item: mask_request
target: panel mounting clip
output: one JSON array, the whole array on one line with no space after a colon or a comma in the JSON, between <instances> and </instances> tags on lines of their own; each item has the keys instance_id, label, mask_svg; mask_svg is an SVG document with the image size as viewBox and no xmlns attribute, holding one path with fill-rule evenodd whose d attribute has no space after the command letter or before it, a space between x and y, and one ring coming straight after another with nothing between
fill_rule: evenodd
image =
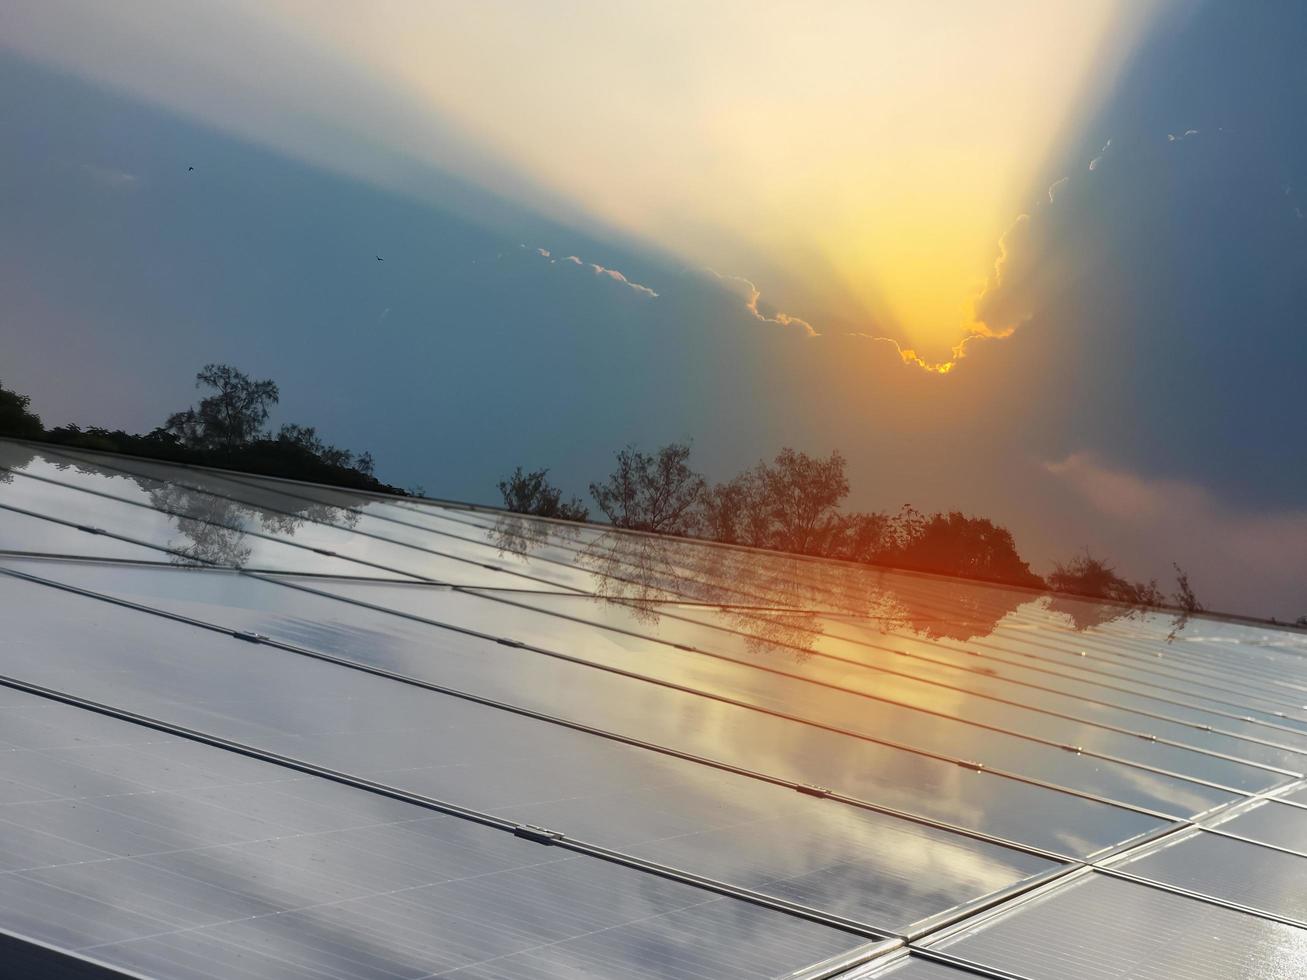
<instances>
[{"instance_id":1,"label":"panel mounting clip","mask_svg":"<svg viewBox=\"0 0 1307 980\"><path fill-rule=\"evenodd\" d=\"M561 832L529 824L516 825L513 831L515 836L549 846L564 839L565 835Z\"/></svg>"}]
</instances>

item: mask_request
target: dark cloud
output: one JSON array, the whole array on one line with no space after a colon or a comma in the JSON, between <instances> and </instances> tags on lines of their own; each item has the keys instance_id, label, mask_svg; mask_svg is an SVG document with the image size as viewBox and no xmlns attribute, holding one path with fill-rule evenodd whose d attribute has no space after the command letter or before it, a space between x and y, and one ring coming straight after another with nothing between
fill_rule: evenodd
<instances>
[{"instance_id":1,"label":"dark cloud","mask_svg":"<svg viewBox=\"0 0 1307 980\"><path fill-rule=\"evenodd\" d=\"M1062 437L1065 450L1092 449L1142 471L1194 480L1241 499L1286 504L1307 499L1307 389L1301 381L1307 358L1307 227L1286 204L1280 163L1252 138L1215 134L1200 141L1156 139L1118 147L1112 166L1076 176L1059 191L1054 202L1023 217L1005 238L999 275L978 305L979 317L997 330L1028 324L1012 342L1037 344L1044 352L1043 372L1070 358L1085 381Z\"/></svg>"}]
</instances>

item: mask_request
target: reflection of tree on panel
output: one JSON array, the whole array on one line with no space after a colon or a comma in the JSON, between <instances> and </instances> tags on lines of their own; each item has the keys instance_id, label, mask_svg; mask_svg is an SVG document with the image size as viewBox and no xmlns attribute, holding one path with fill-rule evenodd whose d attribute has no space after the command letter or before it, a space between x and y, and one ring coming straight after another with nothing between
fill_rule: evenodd
<instances>
[{"instance_id":1,"label":"reflection of tree on panel","mask_svg":"<svg viewBox=\"0 0 1307 980\"><path fill-rule=\"evenodd\" d=\"M215 564L242 568L249 560L253 551L247 539L249 529L256 529L276 537L291 538L308 520L348 529L356 525L361 515L351 508L307 501L298 504L295 510L271 509L202 489L204 475L178 471L188 482L171 482L105 468L88 461L52 457L46 460L60 470L68 470L95 477L111 477L130 481L146 493L151 506L174 517L183 540L173 544L174 562L181 564ZM274 499L281 505L296 505L297 499L277 494ZM235 491L257 498L261 490L252 487Z\"/></svg>"},{"instance_id":2,"label":"reflection of tree on panel","mask_svg":"<svg viewBox=\"0 0 1307 980\"><path fill-rule=\"evenodd\" d=\"M515 514L501 514L496 517L494 524L489 530L488 535L491 541L500 551L524 556L536 549L551 544L571 545L580 539L580 528L565 524L549 522Z\"/></svg>"}]
</instances>

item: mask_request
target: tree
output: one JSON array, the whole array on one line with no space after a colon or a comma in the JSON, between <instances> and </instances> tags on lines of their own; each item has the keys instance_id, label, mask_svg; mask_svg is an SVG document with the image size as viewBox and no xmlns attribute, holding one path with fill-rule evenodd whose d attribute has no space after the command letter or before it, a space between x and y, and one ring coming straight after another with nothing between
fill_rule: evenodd
<instances>
[{"instance_id":1,"label":"tree","mask_svg":"<svg viewBox=\"0 0 1307 980\"><path fill-rule=\"evenodd\" d=\"M844 458L838 451L833 451L828 459L820 459L786 447L776 455L773 465L759 464L765 505L773 522L773 546L780 550L806 554L822 554L836 526L836 509L849 491Z\"/></svg>"},{"instance_id":2,"label":"tree","mask_svg":"<svg viewBox=\"0 0 1307 980\"><path fill-rule=\"evenodd\" d=\"M261 434L271 406L279 402L278 386L271 380L254 380L231 365L207 364L196 376L196 388L212 388L214 393L202 399L198 406L174 414L168 418L164 429L175 434L184 445L193 448L219 449L229 451L248 444Z\"/></svg>"},{"instance_id":3,"label":"tree","mask_svg":"<svg viewBox=\"0 0 1307 980\"><path fill-rule=\"evenodd\" d=\"M855 512L835 515L826 547L825 556L849 561L871 563L881 561L891 544L893 533L893 522L889 515L879 512Z\"/></svg>"},{"instance_id":4,"label":"tree","mask_svg":"<svg viewBox=\"0 0 1307 980\"><path fill-rule=\"evenodd\" d=\"M895 519L894 545L884 557L887 562L904 568L1030 587L1042 587L1044 583L1019 556L1011 532L985 518L968 517L960 512L937 513L927 517L906 506Z\"/></svg>"},{"instance_id":5,"label":"tree","mask_svg":"<svg viewBox=\"0 0 1307 980\"><path fill-rule=\"evenodd\" d=\"M507 510L516 513L581 522L588 518L588 510L579 498L573 497L570 501L562 502L562 491L547 480L548 468L524 473L519 465L510 476L497 484Z\"/></svg>"},{"instance_id":6,"label":"tree","mask_svg":"<svg viewBox=\"0 0 1307 980\"><path fill-rule=\"evenodd\" d=\"M45 433L40 417L29 410L30 397L4 388L0 382L0 434L19 438L38 439Z\"/></svg>"},{"instance_id":7,"label":"tree","mask_svg":"<svg viewBox=\"0 0 1307 980\"><path fill-rule=\"evenodd\" d=\"M1163 597L1155 580L1132 583L1120 576L1110 564L1094 557L1086 550L1083 555L1078 555L1066 563L1056 563L1047 580L1050 588L1055 591L1087 597L1111 600L1142 608L1156 607L1162 603Z\"/></svg>"},{"instance_id":8,"label":"tree","mask_svg":"<svg viewBox=\"0 0 1307 980\"><path fill-rule=\"evenodd\" d=\"M688 461L691 450L689 444L671 443L659 449L655 455L648 455L630 445L616 453L618 467L603 484L591 483L589 488L593 499L615 527L669 534L689 534L697 526L696 508L700 505L706 486L702 477L689 468Z\"/></svg>"},{"instance_id":9,"label":"tree","mask_svg":"<svg viewBox=\"0 0 1307 980\"><path fill-rule=\"evenodd\" d=\"M702 535L711 540L731 544L743 543L744 539L743 519L747 504L748 489L745 484L745 476L741 475L729 481L706 488L700 499L699 525Z\"/></svg>"},{"instance_id":10,"label":"tree","mask_svg":"<svg viewBox=\"0 0 1307 980\"><path fill-rule=\"evenodd\" d=\"M770 464L763 461L729 481L715 485L704 493L700 506L700 520L704 535L715 540L807 554L830 554L838 538L853 531L859 521L838 515L837 507L849 490L842 455L837 451L825 460L785 447Z\"/></svg>"},{"instance_id":11,"label":"tree","mask_svg":"<svg viewBox=\"0 0 1307 980\"><path fill-rule=\"evenodd\" d=\"M1177 590L1172 596L1173 602L1184 614L1189 615L1204 612L1206 608L1197 598L1189 580L1189 576L1177 563L1173 562L1173 567L1176 573Z\"/></svg>"}]
</instances>

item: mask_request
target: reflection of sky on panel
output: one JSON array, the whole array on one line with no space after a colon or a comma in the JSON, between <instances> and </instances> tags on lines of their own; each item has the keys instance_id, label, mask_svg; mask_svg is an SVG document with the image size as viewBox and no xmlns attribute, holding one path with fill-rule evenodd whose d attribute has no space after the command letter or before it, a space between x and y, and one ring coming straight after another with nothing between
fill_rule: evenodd
<instances>
[{"instance_id":1,"label":"reflection of sky on panel","mask_svg":"<svg viewBox=\"0 0 1307 980\"><path fill-rule=\"evenodd\" d=\"M149 467L160 475L250 502L292 510L310 501L328 505L327 515L347 515L350 528L363 516L372 532L431 547L457 548L459 539L492 546L503 554L535 557L539 566L578 565L606 576L597 590L608 597L639 602L663 598L658 587L669 587L699 601L754 602L810 608L836 607L929 637L970 638L989 634L1002 627L1034 629L1053 635L1098 630L1119 640L1144 636L1170 644L1190 626L1174 618L1066 596L1046 597L988 584L901 573L875 567L825 561L691 541L617 532L602 527L541 520L527 516L450 507L429 501L376 498L347 491L252 476L191 473L157 464L127 461L134 468ZM122 466L123 460L110 458L111 465ZM424 539L419 530L434 532Z\"/></svg>"},{"instance_id":2,"label":"reflection of sky on panel","mask_svg":"<svg viewBox=\"0 0 1307 980\"><path fill-rule=\"evenodd\" d=\"M956 754L959 746L967 746L967 756L990 766L1063 783L1070 779L1079 787L1103 793L1111 798L1168 812L1200 812L1234 797L1230 794L1165 776L1149 774L1120 764L1068 752L1058 746L1041 744L1002 732L975 727L941 714L930 714L887 701L871 700L847 690L807 683L782 675L664 646L651 649L648 641L613 633L598 633L572 623L559 651L599 664L738 699L771 711L785 712L860 733L891 739L945 755ZM492 613L503 635L551 648L540 636L569 626L565 621L551 621L538 617L524 620L522 611L510 608ZM363 583L323 582L323 591L354 597L377 596L376 603L386 605L386 593ZM433 615L429 600L418 590L397 592L410 609L447 622L441 615ZM1251 778L1261 778L1260 771L1251 771ZM947 709L948 697L938 700ZM811 670L811 659L801 666ZM453 620L466 626L471 621ZM514 621L524 624L513 630Z\"/></svg>"},{"instance_id":3,"label":"reflection of sky on panel","mask_svg":"<svg viewBox=\"0 0 1307 980\"><path fill-rule=\"evenodd\" d=\"M1303 876L1307 871L1307 857L1293 856L1272 849L1214 834L1197 831L1166 842L1116 866L1131 873L1219 899L1307 923L1307 894L1302 887Z\"/></svg>"},{"instance_id":4,"label":"reflection of sky on panel","mask_svg":"<svg viewBox=\"0 0 1307 980\"><path fill-rule=\"evenodd\" d=\"M168 556L157 550L99 535L91 535L68 526L0 508L0 549L6 550L99 558L148 561L166 560ZM0 489L0 502L7 502L4 492Z\"/></svg>"},{"instance_id":5,"label":"reflection of sky on panel","mask_svg":"<svg viewBox=\"0 0 1307 980\"><path fill-rule=\"evenodd\" d=\"M691 607L644 606L637 617L627 606L596 603L584 597L525 595L511 598L513 602L574 616L586 622L634 631L815 680L971 720L1084 747L1208 779L1226 780L1245 788L1269 786L1277 777L1243 765L1152 742L1142 744L1135 733L1146 727L1149 733L1195 748L1298 771L1307 761L1305 757L1212 733L1196 733L1191 726L1148 719L1147 727L1137 716L1060 695L1022 687L975 672L971 658L959 657L956 666L969 672L896 656L899 645L860 646L831 639L820 634L820 617L812 614L714 610ZM1042 709L1125 729L1124 734L1030 710ZM934 647L921 640L917 645L926 657L934 653Z\"/></svg>"},{"instance_id":6,"label":"reflection of sky on panel","mask_svg":"<svg viewBox=\"0 0 1307 980\"><path fill-rule=\"evenodd\" d=\"M10 564L25 571L240 629L245 629L574 720L803 782L818 782L873 801L1058 850L1081 855L1157 826L1150 818L803 725L535 654L524 653L396 616L225 573L190 572L183 577L164 572L33 562ZM415 587L385 597L370 591L365 598L380 601L410 595L419 611L457 615L493 633L507 632L504 621L491 618L507 607L457 593ZM542 629L565 621L541 616L531 622ZM638 649L642 641L611 634Z\"/></svg>"},{"instance_id":7,"label":"reflection of sky on panel","mask_svg":"<svg viewBox=\"0 0 1307 980\"><path fill-rule=\"evenodd\" d=\"M1295 980L1307 974L1307 931L1199 902L1133 883L1092 874L995 918L965 930L942 945L948 952L1021 975L1057 977L1069 980L1115 980L1122 977L1185 977L1191 980L1227 980L1232 977L1255 977L1259 980Z\"/></svg>"},{"instance_id":8,"label":"reflection of sky on panel","mask_svg":"<svg viewBox=\"0 0 1307 980\"><path fill-rule=\"evenodd\" d=\"M21 854L4 851L2 923L39 939L86 951L109 963L176 978L252 975L424 975L554 945L578 967L595 968L596 952L585 937L601 930L620 954L669 972L694 966L713 975L749 977L783 962L791 969L858 945L859 938L637 872L518 840L507 834L322 780L293 776L283 769L16 692L6 690L0 700L0 768L10 793L0 807L6 840L28 843ZM687 915L713 927L717 945L690 941Z\"/></svg>"},{"instance_id":9,"label":"reflection of sky on panel","mask_svg":"<svg viewBox=\"0 0 1307 980\"><path fill-rule=\"evenodd\" d=\"M1264 800L1240 811L1234 817L1212 824L1223 831L1275 846L1307 853L1307 808L1273 800ZM1288 795L1286 799L1307 804L1307 793L1301 789Z\"/></svg>"},{"instance_id":10,"label":"reflection of sky on panel","mask_svg":"<svg viewBox=\"0 0 1307 980\"><path fill-rule=\"evenodd\" d=\"M753 673L732 674L727 664L659 649L657 661L641 656L648 643L610 632L589 632L585 648L588 656L607 656L614 666L640 655L642 668L677 665L668 679L680 672L708 690L740 690L751 702L781 710L798 710L870 733L900 728L909 734L912 744L947 754L949 745L968 741L957 734L955 717L1005 731L971 728L965 733L987 756L980 761L1049 779L1064 765L1059 746L1070 745L1245 789L1261 789L1277 781L1274 773L1157 742L1141 744L1136 737L986 699L910 677L866 670L830 657L809 657L788 671L829 686L820 689L806 683L784 688L778 680ZM649 618L647 587L656 590L652 598L662 598L665 584L684 594L688 584L713 593L712 582L728 579L777 601L776 581L799 582L773 569L803 566L806 598L815 598L813 591L850 606L855 593L858 607L903 605L900 595L884 588L885 574L836 563L805 562L780 556L763 560L751 552L613 533L593 541L579 560L603 552L595 571L628 574L633 566L653 573L634 581L636 608ZM199 494L206 501L238 511L278 534L300 535L313 548L332 544L352 555L356 541L375 559L375 544L391 552L381 555L391 563L427 553L352 533L362 519L387 532L399 531L422 545L456 540L363 515L358 510L296 500L264 481L255 487L224 480L220 489L248 495L239 506L222 497ZM1226 798L1189 785L1168 792L1166 778L1134 771L1119 773L1120 765L1111 762L1090 768L1089 785L1104 788L1114 797L1165 809L1181 799L1186 812L1198 812ZM142 476L127 480L88 463L57 463L53 471L92 486L124 486L153 504L162 490L174 501L194 492ZM770 644L819 635L805 614L762 614L735 612L735 622L759 622L758 637ZM1026 594L979 586L959 589L961 595L982 597L964 604L969 613L1005 616ZM561 619L528 617L514 638L526 640L552 634L562 644L576 644L576 635ZM601 576L592 580L601 596L629 600L633 591L632 579ZM760 643L736 658L775 671ZM161 478L178 474L175 467L132 461L133 468ZM933 580L898 575L905 589L938 586ZM1018 753L1007 731L1049 741L1053 746L1022 742ZM865 728L866 697L875 698L876 726ZM830 580L818 586L807 580L822 566L831 567ZM571 567L536 561L530 568L553 574ZM522 612L498 608L495 617L506 622L522 619ZM188 483L204 484L197 471L181 474ZM1019 649L1027 634L1019 633L1007 641ZM973 679L966 692L985 687L985 679ZM277 503L277 511L258 507L258 499ZM791 590L781 598L789 605L800 599ZM1004 759L1020 754L1022 766L1011 766ZM700 562L687 579L685 562ZM691 645L716 650L716 646L695 640ZM617 615L618 606L599 605L610 614ZM1220 745L1197 744L1198 749L1220 750ZM54 485L41 483L54 492L72 492ZM736 570L757 567L752 578ZM927 626L927 635L941 632L939 625ZM1286 760L1272 757L1266 764L1280 764ZM44 465L32 459L29 468Z\"/></svg>"},{"instance_id":11,"label":"reflection of sky on panel","mask_svg":"<svg viewBox=\"0 0 1307 980\"><path fill-rule=\"evenodd\" d=\"M6 671L19 677L312 762L529 822L546 819L570 835L614 845L674 866L722 876L729 881L894 930L1055 866L1046 860L863 810L821 801L785 789L285 652L255 646L33 584L20 583L8 603L23 603L30 624L11 631ZM207 572L158 572L200 580ZM42 650L43 637L57 649Z\"/></svg>"},{"instance_id":12,"label":"reflection of sky on panel","mask_svg":"<svg viewBox=\"0 0 1307 980\"><path fill-rule=\"evenodd\" d=\"M127 476L87 463L69 464L65 458L51 454L49 458L5 442L0 445L0 464L17 470L11 481L0 487L0 502L67 519L68 514L79 514L81 521L179 551L203 561L244 567L400 579L409 574L476 585L516 588L558 588L476 564L475 559L509 565L487 549L472 561L459 561L354 533L343 527L314 522L324 513L321 507L307 506L305 515L290 515L191 491L179 485ZM305 549L322 549L340 554L340 559ZM376 565L356 564L346 557ZM63 486L32 477L60 481ZM107 499L95 493L107 494L118 499ZM303 547L287 547L286 540Z\"/></svg>"},{"instance_id":13,"label":"reflection of sky on panel","mask_svg":"<svg viewBox=\"0 0 1307 980\"><path fill-rule=\"evenodd\" d=\"M317 548L339 542L340 553L461 584L478 578L486 562L492 562L509 570L546 578L546 585L524 578L516 580L500 574L495 577L504 587L535 588L589 588L593 580L587 573L555 564L527 563L515 555L500 555L488 548L449 537L437 536L372 516L365 507L318 503L288 494L267 481L254 484L239 482L198 470L186 470L145 460L118 458L108 465L79 461L73 464L84 473L109 475L123 473L149 481L167 482L172 489L165 502L172 508L218 506L231 509L248 522L252 518L266 530L288 535ZM55 463L80 459L71 455L52 457ZM367 500L360 495L353 495L355 502Z\"/></svg>"},{"instance_id":14,"label":"reflection of sky on panel","mask_svg":"<svg viewBox=\"0 0 1307 980\"><path fill-rule=\"evenodd\" d=\"M881 968L858 974L859 980L874 978L892 977L896 980L969 980L977 975L973 972L957 969L915 956L909 956L887 964Z\"/></svg>"}]
</instances>

